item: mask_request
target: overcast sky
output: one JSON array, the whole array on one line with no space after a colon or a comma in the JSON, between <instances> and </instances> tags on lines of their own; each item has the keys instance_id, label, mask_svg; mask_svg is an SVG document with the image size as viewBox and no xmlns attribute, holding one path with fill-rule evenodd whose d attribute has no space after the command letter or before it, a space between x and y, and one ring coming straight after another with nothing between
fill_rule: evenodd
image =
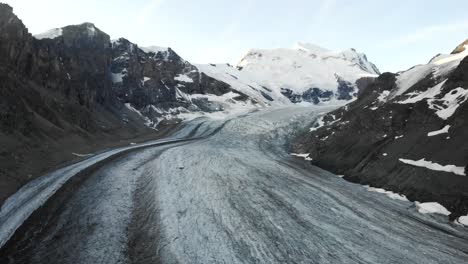
<instances>
[{"instance_id":1,"label":"overcast sky","mask_svg":"<svg viewBox=\"0 0 468 264\"><path fill-rule=\"evenodd\" d=\"M457 45L468 37L468 0L462 0L304 0L118 0L0 0L13 6L14 10L33 34L40 33L52 28L85 22L91 22L114 38L124 37L142 46L154 45L171 47L184 58L194 63L225 62L236 64L249 48L288 48L298 41L313 43L329 49L338 50L352 47L363 53L383 71L397 71L406 69L416 64L425 63L438 53L449 53Z\"/></svg>"}]
</instances>

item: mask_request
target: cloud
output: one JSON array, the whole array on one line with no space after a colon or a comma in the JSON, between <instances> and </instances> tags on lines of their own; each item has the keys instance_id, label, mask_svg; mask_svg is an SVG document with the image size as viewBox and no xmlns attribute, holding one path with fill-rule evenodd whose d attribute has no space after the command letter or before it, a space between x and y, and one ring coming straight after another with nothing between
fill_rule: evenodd
<instances>
[{"instance_id":1,"label":"cloud","mask_svg":"<svg viewBox=\"0 0 468 264\"><path fill-rule=\"evenodd\" d=\"M165 0L149 0L146 5L143 6L140 11L136 19L135 23L138 25L144 24L151 15L155 12L164 4Z\"/></svg>"},{"instance_id":2,"label":"cloud","mask_svg":"<svg viewBox=\"0 0 468 264\"><path fill-rule=\"evenodd\" d=\"M458 32L464 32L468 31L468 20L460 21L451 23L435 25L430 26L423 28L411 33L399 36L386 42L386 45L392 47L399 47L420 42L426 40L432 39L437 37L442 34Z\"/></svg>"}]
</instances>

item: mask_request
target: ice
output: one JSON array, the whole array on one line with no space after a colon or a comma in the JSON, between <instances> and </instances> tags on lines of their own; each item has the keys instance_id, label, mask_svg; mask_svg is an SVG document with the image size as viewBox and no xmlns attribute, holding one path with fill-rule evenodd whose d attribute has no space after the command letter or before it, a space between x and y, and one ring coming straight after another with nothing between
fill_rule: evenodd
<instances>
[{"instance_id":1,"label":"ice","mask_svg":"<svg viewBox=\"0 0 468 264\"><path fill-rule=\"evenodd\" d=\"M423 167L431 170L448 172L463 176L466 176L465 171L465 167L458 166L454 165L442 165L430 161L426 161L424 158L420 160L416 161L407 159L402 159L400 158L399 160L404 163L407 164L419 167Z\"/></svg>"},{"instance_id":2,"label":"ice","mask_svg":"<svg viewBox=\"0 0 468 264\"><path fill-rule=\"evenodd\" d=\"M416 207L417 207L419 212L423 214L440 214L448 216L452 213L445 208L445 207L440 204L436 202L429 202L423 203L415 202Z\"/></svg>"},{"instance_id":3,"label":"ice","mask_svg":"<svg viewBox=\"0 0 468 264\"><path fill-rule=\"evenodd\" d=\"M450 128L450 125L446 125L445 127L439 130L430 132L428 134L429 138L430 137L446 133L448 133Z\"/></svg>"},{"instance_id":4,"label":"ice","mask_svg":"<svg viewBox=\"0 0 468 264\"><path fill-rule=\"evenodd\" d=\"M119 148L91 156L82 161L55 171L38 178L26 184L18 191L6 200L0 209L0 248L4 245L22 223L38 208L44 203L71 178L80 172L89 167L112 156L127 150L148 146L180 141L180 138L168 138L166 139L158 140L136 145Z\"/></svg>"}]
</instances>

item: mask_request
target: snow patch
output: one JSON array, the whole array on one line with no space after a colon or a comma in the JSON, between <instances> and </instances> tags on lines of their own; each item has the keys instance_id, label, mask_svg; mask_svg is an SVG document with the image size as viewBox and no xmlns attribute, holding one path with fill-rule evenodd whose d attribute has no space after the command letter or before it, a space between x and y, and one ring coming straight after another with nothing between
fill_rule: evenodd
<instances>
[{"instance_id":1,"label":"snow patch","mask_svg":"<svg viewBox=\"0 0 468 264\"><path fill-rule=\"evenodd\" d=\"M459 87L452 90L446 94L443 98L439 99L434 99L428 100L429 108L435 110L437 115L442 119L446 120L453 115L459 106L465 102L468 98L468 90Z\"/></svg>"},{"instance_id":2,"label":"snow patch","mask_svg":"<svg viewBox=\"0 0 468 264\"><path fill-rule=\"evenodd\" d=\"M322 116L318 118L314 125L314 126L309 129L309 132L313 132L324 126L325 124L323 118L324 120L324 116Z\"/></svg>"},{"instance_id":3,"label":"snow patch","mask_svg":"<svg viewBox=\"0 0 468 264\"><path fill-rule=\"evenodd\" d=\"M397 102L395 103L402 104L413 104L425 99L429 99L433 98L442 92L440 91L447 80L444 80L435 86L423 92L417 93L412 93L406 94L411 96L414 95L414 96L402 101Z\"/></svg>"},{"instance_id":4,"label":"snow patch","mask_svg":"<svg viewBox=\"0 0 468 264\"><path fill-rule=\"evenodd\" d=\"M448 133L450 128L450 125L446 125L445 127L439 130L430 132L428 134L429 138L430 137L446 133Z\"/></svg>"},{"instance_id":5,"label":"snow patch","mask_svg":"<svg viewBox=\"0 0 468 264\"><path fill-rule=\"evenodd\" d=\"M388 97L390 93L390 91L386 90L382 92L377 99L378 99L379 102L386 102Z\"/></svg>"},{"instance_id":6,"label":"snow patch","mask_svg":"<svg viewBox=\"0 0 468 264\"><path fill-rule=\"evenodd\" d=\"M419 167L423 167L431 170L448 172L463 176L466 176L465 172L465 168L453 165L442 165L430 161L426 161L424 158L420 160L416 161L407 159L401 159L400 157L399 161L404 163L407 164Z\"/></svg>"},{"instance_id":7,"label":"snow patch","mask_svg":"<svg viewBox=\"0 0 468 264\"><path fill-rule=\"evenodd\" d=\"M125 103L125 105L129 110L134 112L136 113L144 119L145 123L145 125L151 128L155 128L155 125L153 121L152 121L147 117L143 115L140 111L135 108L129 103Z\"/></svg>"},{"instance_id":8,"label":"snow patch","mask_svg":"<svg viewBox=\"0 0 468 264\"><path fill-rule=\"evenodd\" d=\"M142 50L147 53L156 53L156 54L160 52L163 53L163 52L167 52L168 50L168 48L166 47L152 46L148 46L150 47L138 47Z\"/></svg>"},{"instance_id":9,"label":"snow patch","mask_svg":"<svg viewBox=\"0 0 468 264\"><path fill-rule=\"evenodd\" d=\"M423 203L415 202L416 207L418 208L418 212L424 214L440 214L448 216L452 213L445 208L445 207L440 204L436 202L429 202Z\"/></svg>"},{"instance_id":10,"label":"snow patch","mask_svg":"<svg viewBox=\"0 0 468 264\"><path fill-rule=\"evenodd\" d=\"M457 219L457 222L465 226L468 226L468 215L464 216L462 216Z\"/></svg>"},{"instance_id":11,"label":"snow patch","mask_svg":"<svg viewBox=\"0 0 468 264\"><path fill-rule=\"evenodd\" d=\"M191 79L188 75L184 74L180 74L178 75L173 79L175 80L187 83L192 83L194 82L193 79Z\"/></svg>"},{"instance_id":12,"label":"snow patch","mask_svg":"<svg viewBox=\"0 0 468 264\"><path fill-rule=\"evenodd\" d=\"M389 191L386 190L381 188L375 188L367 185L363 187L365 188L371 192L375 192L384 194L388 197L395 200L408 201L410 201L405 197L407 196L403 195Z\"/></svg>"},{"instance_id":13,"label":"snow patch","mask_svg":"<svg viewBox=\"0 0 468 264\"><path fill-rule=\"evenodd\" d=\"M303 158L308 161L312 161L313 159L309 157L310 153L299 154L297 153L290 153L290 155L298 157Z\"/></svg>"}]
</instances>

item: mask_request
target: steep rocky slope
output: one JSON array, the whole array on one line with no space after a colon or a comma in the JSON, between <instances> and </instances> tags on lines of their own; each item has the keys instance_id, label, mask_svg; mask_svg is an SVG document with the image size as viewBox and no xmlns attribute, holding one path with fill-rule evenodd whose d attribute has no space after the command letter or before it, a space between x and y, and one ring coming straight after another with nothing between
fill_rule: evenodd
<instances>
[{"instance_id":1,"label":"steep rocky slope","mask_svg":"<svg viewBox=\"0 0 468 264\"><path fill-rule=\"evenodd\" d=\"M123 107L113 94L112 83L108 77L108 69L110 65L112 50L108 44L109 36L88 24L65 27L61 39L37 39L31 36L25 26L13 13L12 8L0 3L0 181L0 203L20 186L37 176L45 170L76 157L72 152L83 153L118 144L131 138L150 136L155 133L142 124L140 117ZM122 122L122 115L128 116L128 123ZM94 35L87 35L90 28L94 29Z\"/></svg>"},{"instance_id":2,"label":"steep rocky slope","mask_svg":"<svg viewBox=\"0 0 468 264\"><path fill-rule=\"evenodd\" d=\"M33 37L8 5L0 3L0 135L0 203L20 186L55 166L106 147L129 143L136 140L146 140L163 134L181 119L195 117L207 112L223 111L225 107L232 105L243 109L261 104L234 90L228 84L218 81L199 72L196 67L185 61L170 49L155 51L151 49L144 50L124 39L112 42L109 36L91 23L56 28ZM155 129L161 121L165 124Z\"/></svg>"},{"instance_id":3,"label":"steep rocky slope","mask_svg":"<svg viewBox=\"0 0 468 264\"><path fill-rule=\"evenodd\" d=\"M418 65L408 70L394 74L386 72L377 78L363 78L358 81L360 88L358 100L324 116L311 125L310 130L304 133L292 147L294 152L309 153L308 157L312 163L339 174L344 174L345 179L405 194L409 199L422 202L439 202L452 212L451 219L468 214L468 178L466 177L468 160L468 101L468 53L465 45L460 45L451 55L438 55L425 65Z\"/></svg>"}]
</instances>

